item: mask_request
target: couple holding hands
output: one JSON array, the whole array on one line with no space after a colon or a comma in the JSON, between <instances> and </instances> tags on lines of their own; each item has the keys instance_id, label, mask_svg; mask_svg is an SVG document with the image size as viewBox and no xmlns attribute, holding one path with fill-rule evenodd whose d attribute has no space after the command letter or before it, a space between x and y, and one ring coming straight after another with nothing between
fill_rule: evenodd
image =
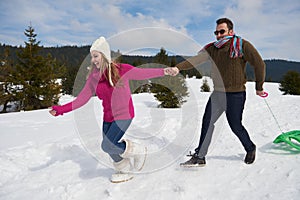
<instances>
[{"instance_id":1,"label":"couple holding hands","mask_svg":"<svg viewBox=\"0 0 300 200\"><path fill-rule=\"evenodd\" d=\"M130 125L134 116L134 109L129 84L129 80L142 80L159 77L166 75L176 76L180 70L190 69L199 64L206 61L211 57L220 75L222 81L215 81L213 76L214 85L214 89L206 105L202 123L201 133L198 147L197 147L189 160L179 165L186 167L204 166L206 163L205 159L212 136L215 123L224 111L225 112L229 125L242 144L246 152L244 163L249 164L254 163L256 151L256 146L251 140L247 131L242 124L242 116L246 97L245 86L246 80L245 73L246 63L249 62L254 68L256 80L256 94L260 96L264 96L263 86L265 75L265 65L260 55L251 43L234 34L232 21L227 18L221 18L216 21L217 24L214 33L216 36L216 41L208 44L197 55L186 60L178 64L174 67L160 68L148 68L144 69L134 67L128 64L116 63L111 60L111 53L109 45L103 36L94 42L90 48L91 60L91 64L85 85L76 98L71 102L64 105L55 105L51 107L50 114L54 116L58 116L76 109L84 105L96 94L99 99L102 100L103 112L103 125L102 130L103 138L101 146L102 150L110 155L113 161L113 165L116 171L111 177L111 182L117 183L133 179L133 171L140 171L144 165L147 153L147 148L130 140L122 138Z\"/></svg>"}]
</instances>

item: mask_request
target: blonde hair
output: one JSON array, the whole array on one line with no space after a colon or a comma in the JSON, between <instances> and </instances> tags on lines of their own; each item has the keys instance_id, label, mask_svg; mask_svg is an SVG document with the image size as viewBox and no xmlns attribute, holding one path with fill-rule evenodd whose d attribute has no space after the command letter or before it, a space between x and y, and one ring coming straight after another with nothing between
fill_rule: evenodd
<instances>
[{"instance_id":1,"label":"blonde hair","mask_svg":"<svg viewBox=\"0 0 300 200\"><path fill-rule=\"evenodd\" d=\"M119 85L120 76L119 71L119 66L114 62L109 63L108 59L106 58L102 52L100 52L102 56L100 71L99 75L100 77L98 78L101 78L103 74L104 76L107 80L108 80L110 85L113 87L117 85ZM96 67L94 63L91 63L91 66L87 68L89 69L88 75L87 77L91 74L94 68Z\"/></svg>"}]
</instances>

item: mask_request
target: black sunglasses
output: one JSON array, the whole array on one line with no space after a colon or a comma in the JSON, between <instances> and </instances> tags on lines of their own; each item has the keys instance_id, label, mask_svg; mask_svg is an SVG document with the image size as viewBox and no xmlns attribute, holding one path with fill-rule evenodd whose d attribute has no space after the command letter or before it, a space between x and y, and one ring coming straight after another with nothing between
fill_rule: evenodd
<instances>
[{"instance_id":1,"label":"black sunglasses","mask_svg":"<svg viewBox=\"0 0 300 200\"><path fill-rule=\"evenodd\" d=\"M220 34L224 34L226 31L223 29L219 30L221 31L216 31L218 30L214 31L214 34L217 35L220 33Z\"/></svg>"}]
</instances>

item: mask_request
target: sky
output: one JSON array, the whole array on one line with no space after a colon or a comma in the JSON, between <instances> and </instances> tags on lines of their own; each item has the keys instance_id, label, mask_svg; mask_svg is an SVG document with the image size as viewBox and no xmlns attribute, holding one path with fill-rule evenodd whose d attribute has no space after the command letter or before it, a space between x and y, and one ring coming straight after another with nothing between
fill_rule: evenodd
<instances>
[{"instance_id":1,"label":"sky","mask_svg":"<svg viewBox=\"0 0 300 200\"><path fill-rule=\"evenodd\" d=\"M145 55L152 51L157 51L163 46L170 54L181 55L194 55L206 44L215 40L214 32L216 25L215 20L221 17L229 17L234 23L234 30L236 34L251 42L261 54L264 59L285 59L295 61L300 61L300 45L296 42L300 31L299 21L300 17L300 0L294 0L245 0L241 1L237 0L218 1L204 0L114 0L107 1L103 0L53 0L49 1L43 0L0 0L0 43L16 46L23 45L27 39L24 32L31 24L41 45L49 47L72 45L82 46L89 45L100 36L106 37L114 51L119 50L124 54L141 54Z\"/></svg>"}]
</instances>

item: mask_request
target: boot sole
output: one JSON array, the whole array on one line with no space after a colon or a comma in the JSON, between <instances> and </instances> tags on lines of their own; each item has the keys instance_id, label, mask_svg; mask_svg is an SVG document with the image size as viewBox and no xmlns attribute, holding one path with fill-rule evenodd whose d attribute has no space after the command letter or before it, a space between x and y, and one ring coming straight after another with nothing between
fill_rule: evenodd
<instances>
[{"instance_id":1,"label":"boot sole","mask_svg":"<svg viewBox=\"0 0 300 200\"><path fill-rule=\"evenodd\" d=\"M120 183L129 181L133 179L133 177L131 177L131 178L123 180L117 181L109 180L113 183Z\"/></svg>"},{"instance_id":2,"label":"boot sole","mask_svg":"<svg viewBox=\"0 0 300 200\"><path fill-rule=\"evenodd\" d=\"M182 167L186 168L199 167L203 167L207 164L198 164L196 165L179 165Z\"/></svg>"},{"instance_id":3,"label":"boot sole","mask_svg":"<svg viewBox=\"0 0 300 200\"><path fill-rule=\"evenodd\" d=\"M145 155L144 153L145 157L144 155L144 160L141 167L138 169L135 170L140 171L143 169L143 168L145 164L147 155L147 147L145 147Z\"/></svg>"}]
</instances>

